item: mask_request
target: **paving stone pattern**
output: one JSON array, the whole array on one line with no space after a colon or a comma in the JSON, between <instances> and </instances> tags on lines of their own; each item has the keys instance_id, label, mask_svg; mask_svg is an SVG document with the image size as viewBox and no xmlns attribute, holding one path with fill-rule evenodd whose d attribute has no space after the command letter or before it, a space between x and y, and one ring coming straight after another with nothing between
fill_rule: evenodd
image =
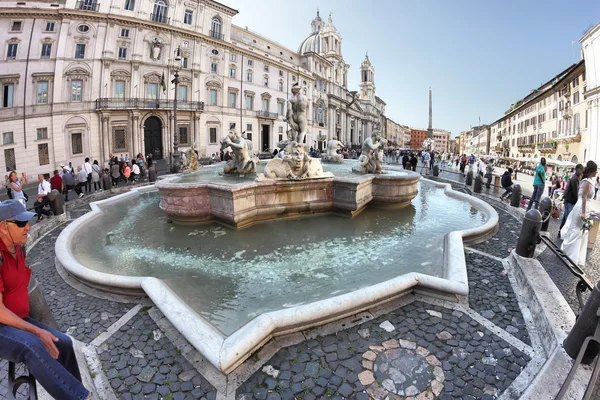
<instances>
[{"instance_id":1,"label":"paving stone pattern","mask_svg":"<svg viewBox=\"0 0 600 400\"><path fill-rule=\"evenodd\" d=\"M311 399L320 398L343 399L368 399L368 395L358 376L363 371L362 358L364 353L370 350L369 346L381 346L383 342L392 339L412 341L439 359L445 376L444 387L438 399L493 399L508 387L530 360L528 356L496 336L465 314L441 307L419 302L415 302L376 319L352 328L282 349L246 382L238 390L237 399ZM395 328L391 333L378 326L388 320ZM269 371L267 366L272 366L275 371Z\"/></svg>"},{"instance_id":2,"label":"paving stone pattern","mask_svg":"<svg viewBox=\"0 0 600 400\"><path fill-rule=\"evenodd\" d=\"M505 211L491 204L497 212L499 217L499 225L501 229L491 238L484 242L470 246L475 249L479 250L499 258L504 258L508 257L511 251L516 247L520 233L522 223L518 221L512 216Z\"/></svg>"},{"instance_id":3,"label":"paving stone pattern","mask_svg":"<svg viewBox=\"0 0 600 400\"><path fill-rule=\"evenodd\" d=\"M532 344L517 299L502 263L481 255L467 252L465 255L469 282L469 306L484 317L530 346Z\"/></svg>"},{"instance_id":4,"label":"paving stone pattern","mask_svg":"<svg viewBox=\"0 0 600 400\"><path fill-rule=\"evenodd\" d=\"M193 367L180 353L177 349L165 336L149 315L146 310L142 310L104 343L97 350L103 368L118 399L126 400L149 399L170 399L177 400L204 399L212 400L216 399L216 391Z\"/></svg>"},{"instance_id":5,"label":"paving stone pattern","mask_svg":"<svg viewBox=\"0 0 600 400\"><path fill-rule=\"evenodd\" d=\"M55 265L54 243L57 237L68 224L63 224L44 237L28 252L27 259L34 275L42 285L45 298L51 309L61 331L68 333L78 340L88 343L114 323L129 310L134 304L126 304L100 299L75 290L62 279L56 270Z\"/></svg>"}]
</instances>

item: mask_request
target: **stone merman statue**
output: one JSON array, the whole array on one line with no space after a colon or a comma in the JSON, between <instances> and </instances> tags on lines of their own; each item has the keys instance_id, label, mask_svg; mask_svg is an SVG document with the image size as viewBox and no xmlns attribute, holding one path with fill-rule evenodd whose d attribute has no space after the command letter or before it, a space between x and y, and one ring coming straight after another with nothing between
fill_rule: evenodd
<instances>
[{"instance_id":1,"label":"stone merman statue","mask_svg":"<svg viewBox=\"0 0 600 400\"><path fill-rule=\"evenodd\" d=\"M337 153L337 150L342 148L345 146L336 138L327 141L327 150L326 154L322 156L322 160L328 162L343 163L343 155Z\"/></svg>"},{"instance_id":2,"label":"stone merman statue","mask_svg":"<svg viewBox=\"0 0 600 400\"><path fill-rule=\"evenodd\" d=\"M221 150L225 150L227 147L231 148L233 155L232 159L228 161L224 167L224 174L254 174L256 171L257 160L252 158L248 148L247 142L241 135L237 135L235 131L230 131L229 135L224 138L221 142Z\"/></svg>"},{"instance_id":3,"label":"stone merman statue","mask_svg":"<svg viewBox=\"0 0 600 400\"><path fill-rule=\"evenodd\" d=\"M371 173L381 173L382 167L382 157L380 153L386 141L386 140L381 137L377 131L374 131L371 136L366 139L363 143L361 156L359 158L359 165L353 168L354 171L364 173L362 174Z\"/></svg>"},{"instance_id":4,"label":"stone merman statue","mask_svg":"<svg viewBox=\"0 0 600 400\"><path fill-rule=\"evenodd\" d=\"M289 101L286 116L286 118L291 128L288 132L288 138L290 142L304 143L304 139L307 131L307 114L308 100L306 96L302 94L300 86L297 83L292 86L292 97Z\"/></svg>"},{"instance_id":5,"label":"stone merman statue","mask_svg":"<svg viewBox=\"0 0 600 400\"><path fill-rule=\"evenodd\" d=\"M293 142L286 147L286 156L282 159L276 158L271 160L265 168L264 173L265 178L272 179L278 178L296 180L323 176L323 169L318 159L311 158L306 152L300 143Z\"/></svg>"}]
</instances>

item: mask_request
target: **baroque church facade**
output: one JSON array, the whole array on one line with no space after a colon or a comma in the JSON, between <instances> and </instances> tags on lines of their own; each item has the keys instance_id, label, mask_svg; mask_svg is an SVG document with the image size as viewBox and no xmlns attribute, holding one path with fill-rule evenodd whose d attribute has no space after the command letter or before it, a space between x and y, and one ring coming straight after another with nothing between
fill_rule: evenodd
<instances>
[{"instance_id":1,"label":"baroque church facade","mask_svg":"<svg viewBox=\"0 0 600 400\"><path fill-rule=\"evenodd\" d=\"M298 84L309 100L307 146L321 147L327 139L336 137L348 146L358 146L368 134L384 128L385 103L375 95L374 69L367 56L360 67L360 86L358 91L349 91L347 83L348 66L342 57L342 39L329 16L327 23L318 15L311 23L312 31L295 52L247 29L231 24L237 10L210 0L118 0L100 3L95 0L51 0L32 2L4 2L0 7L0 40L4 45L4 53L0 60L0 115L1 151L6 171L17 170L33 177L39 173L49 173L62 163L82 164L86 156L104 163L110 154L153 154L155 158L170 158L174 134L179 135L181 151L194 146L203 157L219 151L221 139L232 129L241 130L258 151L272 151L285 136L288 129L285 116L292 85ZM175 71L180 76L177 92L172 81ZM177 100L177 118L173 112L175 96Z\"/></svg>"}]
</instances>

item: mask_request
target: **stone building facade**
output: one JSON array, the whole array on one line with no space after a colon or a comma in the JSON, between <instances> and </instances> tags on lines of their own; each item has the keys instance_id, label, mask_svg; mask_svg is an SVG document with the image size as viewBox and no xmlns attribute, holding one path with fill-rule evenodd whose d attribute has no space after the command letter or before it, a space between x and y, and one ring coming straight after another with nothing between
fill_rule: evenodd
<instances>
[{"instance_id":1,"label":"stone building facade","mask_svg":"<svg viewBox=\"0 0 600 400\"><path fill-rule=\"evenodd\" d=\"M519 159L538 159L543 156L549 161L570 161L574 163L590 160L588 128L589 117L588 112L588 105L584 99L587 84L585 64L583 60L564 70L517 102L499 119L490 124L489 147L489 155Z\"/></svg>"},{"instance_id":2,"label":"stone building facade","mask_svg":"<svg viewBox=\"0 0 600 400\"><path fill-rule=\"evenodd\" d=\"M587 136L581 143L580 147L582 146L588 149L588 158L598 162L600 161L600 75L600 23L598 23L586 32L580 40L585 63L585 67L587 80L583 77L583 82L587 83L587 89L583 93L588 108L586 122ZM585 157L582 161L588 161Z\"/></svg>"},{"instance_id":3,"label":"stone building facade","mask_svg":"<svg viewBox=\"0 0 600 400\"><path fill-rule=\"evenodd\" d=\"M440 129L433 129L433 138L435 142L435 151L439 153L445 153L449 151L449 142L451 133L449 131Z\"/></svg>"},{"instance_id":4,"label":"stone building facade","mask_svg":"<svg viewBox=\"0 0 600 400\"><path fill-rule=\"evenodd\" d=\"M423 143L427 137L427 131L426 129L422 129L410 128L411 139L410 142L410 148L414 150L417 150L422 148Z\"/></svg>"},{"instance_id":5,"label":"stone building facade","mask_svg":"<svg viewBox=\"0 0 600 400\"><path fill-rule=\"evenodd\" d=\"M385 123L385 137L388 141L388 146L395 147L404 148L408 148L410 145L410 128L407 126L401 125L389 118L386 118Z\"/></svg>"},{"instance_id":6,"label":"stone building facade","mask_svg":"<svg viewBox=\"0 0 600 400\"><path fill-rule=\"evenodd\" d=\"M5 170L19 169L31 177L38 173L48 173L62 163L81 164L86 156L104 163L110 154L153 153L155 158L170 158L174 134L179 135L182 151L194 145L205 157L219 150L219 142L231 128L243 131L257 151L271 151L284 136L288 128L285 120L286 104L292 85L298 84L309 100L307 146L317 145L320 138L337 137L346 144L356 146L375 129L383 130L385 104L375 93L375 76L373 66L367 56L357 72L361 77L359 91L350 91L347 86L348 66L342 56L342 39L330 19L326 22L318 16L312 21L312 32L295 52L247 29L235 26L231 21L238 11L214 1L125 0L98 3L94 0L59 0L30 2L3 2L0 6L0 40L5 46L0 62L0 129ZM172 79L177 70L180 82L176 94ZM175 96L177 100L177 127L173 110Z\"/></svg>"}]
</instances>

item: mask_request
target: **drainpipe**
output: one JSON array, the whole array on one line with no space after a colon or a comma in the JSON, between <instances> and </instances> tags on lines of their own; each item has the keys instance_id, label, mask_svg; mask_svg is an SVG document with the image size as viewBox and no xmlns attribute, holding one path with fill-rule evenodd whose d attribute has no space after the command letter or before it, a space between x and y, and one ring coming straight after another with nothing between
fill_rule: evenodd
<instances>
[{"instance_id":1,"label":"drainpipe","mask_svg":"<svg viewBox=\"0 0 600 400\"><path fill-rule=\"evenodd\" d=\"M28 71L30 56L31 46L33 33L35 28L36 18L33 19L33 20L28 47L26 62L25 74L24 81L24 88L23 117L23 126L24 146L26 150L27 148L26 124L26 99L27 91L28 75Z\"/></svg>"}]
</instances>

